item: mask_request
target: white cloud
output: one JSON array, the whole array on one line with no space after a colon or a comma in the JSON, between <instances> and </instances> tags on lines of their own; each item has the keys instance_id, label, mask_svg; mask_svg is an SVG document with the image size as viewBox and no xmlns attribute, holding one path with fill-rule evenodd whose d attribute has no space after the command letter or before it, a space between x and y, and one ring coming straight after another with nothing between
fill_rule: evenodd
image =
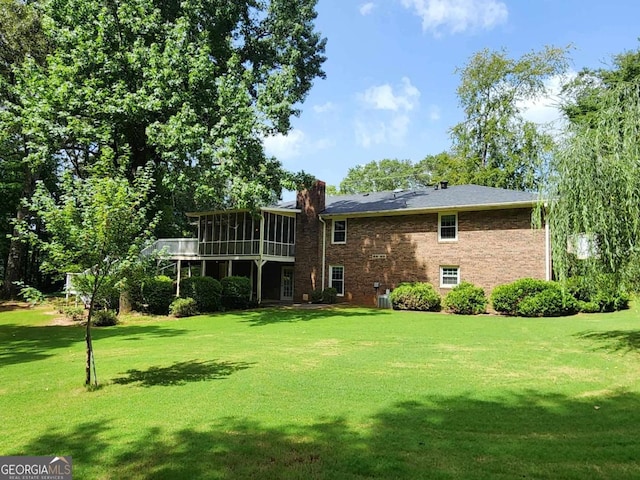
<instances>
[{"instance_id":1,"label":"white cloud","mask_svg":"<svg viewBox=\"0 0 640 480\"><path fill-rule=\"evenodd\" d=\"M441 108L436 105L431 105L429 108L429 119L433 122L439 121L441 117Z\"/></svg>"},{"instance_id":2,"label":"white cloud","mask_svg":"<svg viewBox=\"0 0 640 480\"><path fill-rule=\"evenodd\" d=\"M361 5L359 9L361 15L365 16L371 14L375 6L376 5L372 2L368 2Z\"/></svg>"},{"instance_id":3,"label":"white cloud","mask_svg":"<svg viewBox=\"0 0 640 480\"><path fill-rule=\"evenodd\" d=\"M263 143L267 154L272 155L281 160L291 159L300 155L306 136L304 132L298 129L294 129L286 135L278 134L264 138Z\"/></svg>"},{"instance_id":4,"label":"white cloud","mask_svg":"<svg viewBox=\"0 0 640 480\"><path fill-rule=\"evenodd\" d=\"M406 137L411 123L410 112L416 109L419 105L420 91L411 82L409 78L403 77L399 85L393 86L389 84L374 86L357 95L363 106L368 110L376 110L380 113L365 112L355 120L355 134L357 144L367 148L375 145L389 143L395 145L401 145Z\"/></svg>"},{"instance_id":5,"label":"white cloud","mask_svg":"<svg viewBox=\"0 0 640 480\"><path fill-rule=\"evenodd\" d=\"M371 87L359 95L362 102L370 108L380 110L403 111L407 111L411 110L417 106L420 95L419 89L412 85L410 79L403 77L400 85L394 94L394 89L391 85L387 84Z\"/></svg>"},{"instance_id":6,"label":"white cloud","mask_svg":"<svg viewBox=\"0 0 640 480\"><path fill-rule=\"evenodd\" d=\"M267 154L274 156L280 160L291 160L301 156L306 155L335 146L335 140L328 138L321 138L312 142L305 133L299 129L294 129L286 135L279 134L263 138L264 147Z\"/></svg>"},{"instance_id":7,"label":"white cloud","mask_svg":"<svg viewBox=\"0 0 640 480\"><path fill-rule=\"evenodd\" d=\"M335 110L336 106L331 101L327 101L326 103L319 105L315 105L313 106L313 110L317 113L324 113L329 112Z\"/></svg>"},{"instance_id":8,"label":"white cloud","mask_svg":"<svg viewBox=\"0 0 640 480\"><path fill-rule=\"evenodd\" d=\"M403 6L422 18L422 27L424 31L429 31L438 37L441 33L441 29L447 30L451 33L460 33L465 31L482 29L487 30L506 22L508 18L508 10L506 4L499 0L402 0Z\"/></svg>"}]
</instances>

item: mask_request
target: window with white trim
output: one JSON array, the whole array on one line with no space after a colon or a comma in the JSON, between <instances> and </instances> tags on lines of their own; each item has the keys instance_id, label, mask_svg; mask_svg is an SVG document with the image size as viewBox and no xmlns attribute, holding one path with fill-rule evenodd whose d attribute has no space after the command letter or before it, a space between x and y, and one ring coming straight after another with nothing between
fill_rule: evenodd
<instances>
[{"instance_id":1,"label":"window with white trim","mask_svg":"<svg viewBox=\"0 0 640 480\"><path fill-rule=\"evenodd\" d=\"M438 241L457 241L458 225L458 218L457 213L439 213L438 218Z\"/></svg>"},{"instance_id":2,"label":"window with white trim","mask_svg":"<svg viewBox=\"0 0 640 480\"><path fill-rule=\"evenodd\" d=\"M452 288L456 286L460 283L460 270L458 266L440 266L440 288Z\"/></svg>"},{"instance_id":3,"label":"window with white trim","mask_svg":"<svg viewBox=\"0 0 640 480\"><path fill-rule=\"evenodd\" d=\"M329 266L329 286L335 288L338 296L344 296L344 266Z\"/></svg>"},{"instance_id":4,"label":"window with white trim","mask_svg":"<svg viewBox=\"0 0 640 480\"><path fill-rule=\"evenodd\" d=\"M346 244L347 223L346 219L343 220L333 220L332 225L332 244Z\"/></svg>"}]
</instances>

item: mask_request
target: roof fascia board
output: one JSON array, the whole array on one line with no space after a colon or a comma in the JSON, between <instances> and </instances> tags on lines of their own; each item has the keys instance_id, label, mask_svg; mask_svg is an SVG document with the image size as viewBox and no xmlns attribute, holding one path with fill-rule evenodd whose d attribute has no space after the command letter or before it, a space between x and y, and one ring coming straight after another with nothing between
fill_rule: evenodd
<instances>
[{"instance_id":1,"label":"roof fascia board","mask_svg":"<svg viewBox=\"0 0 640 480\"><path fill-rule=\"evenodd\" d=\"M461 205L457 206L453 205L445 205L436 207L416 208L409 208L389 210L356 212L326 213L320 213L323 218L345 218L366 217L389 216L435 213L445 211L471 211L498 210L516 208L532 208L538 204L538 200L528 201L512 202L506 203Z\"/></svg>"},{"instance_id":2,"label":"roof fascia board","mask_svg":"<svg viewBox=\"0 0 640 480\"><path fill-rule=\"evenodd\" d=\"M227 209L223 210L214 210L194 212L187 212L185 215L188 217L194 217L196 218L203 215L219 214L228 213L237 213L250 212L250 209ZM276 207L262 207L259 212L265 212L287 214L293 216L298 213L303 212L299 209L286 208Z\"/></svg>"}]
</instances>

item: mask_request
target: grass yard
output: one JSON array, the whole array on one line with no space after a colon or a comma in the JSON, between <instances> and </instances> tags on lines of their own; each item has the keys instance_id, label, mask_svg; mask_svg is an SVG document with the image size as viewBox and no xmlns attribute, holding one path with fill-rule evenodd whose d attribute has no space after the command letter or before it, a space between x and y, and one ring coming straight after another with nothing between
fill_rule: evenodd
<instances>
[{"instance_id":1,"label":"grass yard","mask_svg":"<svg viewBox=\"0 0 640 480\"><path fill-rule=\"evenodd\" d=\"M42 309L6 308L0 312L0 455L73 455L75 479L515 479L640 479L640 318L636 305L624 312L545 319L522 319L487 316L471 317L349 308L317 310L272 309L180 319L133 317L117 327L94 329L96 358L101 390L85 390L83 328L75 326L50 326L53 316Z\"/></svg>"}]
</instances>

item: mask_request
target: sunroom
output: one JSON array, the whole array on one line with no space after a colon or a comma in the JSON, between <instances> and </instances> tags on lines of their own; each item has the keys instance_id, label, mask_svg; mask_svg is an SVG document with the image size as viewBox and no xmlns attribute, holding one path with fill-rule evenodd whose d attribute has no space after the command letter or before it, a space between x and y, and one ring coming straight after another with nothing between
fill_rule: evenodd
<instances>
[{"instance_id":1,"label":"sunroom","mask_svg":"<svg viewBox=\"0 0 640 480\"><path fill-rule=\"evenodd\" d=\"M170 261L175 271L178 284L183 275L207 275L218 279L234 275L249 277L251 281L253 298L259 303L265 300L292 301L293 297L296 230L296 214L300 210L274 207L261 209L257 214L244 210L196 212L187 214L193 225L197 227L197 238L158 239L153 245L144 251L148 255L157 252L160 259Z\"/></svg>"}]
</instances>

